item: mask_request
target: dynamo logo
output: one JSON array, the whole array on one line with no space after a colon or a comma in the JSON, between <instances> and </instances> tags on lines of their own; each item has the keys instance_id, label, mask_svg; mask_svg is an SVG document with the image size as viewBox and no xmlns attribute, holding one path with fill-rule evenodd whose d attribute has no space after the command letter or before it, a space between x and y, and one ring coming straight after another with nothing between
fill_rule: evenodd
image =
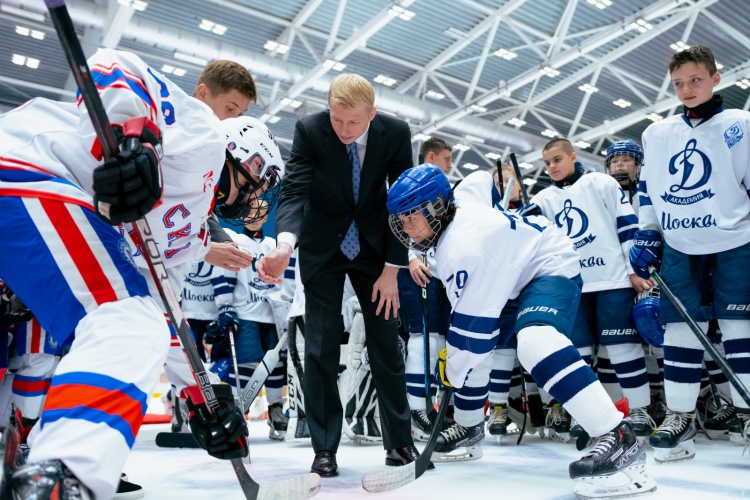
<instances>
[{"instance_id":1,"label":"dynamo logo","mask_svg":"<svg viewBox=\"0 0 750 500\"><path fill-rule=\"evenodd\" d=\"M679 182L669 187L669 193L665 193L660 197L667 203L679 205L689 205L714 196L710 189L701 191L692 195L680 197L673 194L683 191L690 191L698 189L706 184L710 177L712 169L711 162L707 155L697 148L697 143L696 139L690 139L683 150L674 155L669 161L669 173L673 176L681 175Z\"/></svg>"},{"instance_id":2,"label":"dynamo logo","mask_svg":"<svg viewBox=\"0 0 750 500\"><path fill-rule=\"evenodd\" d=\"M570 199L566 199L563 206L563 210L556 214L554 219L557 226L565 230L568 237L575 240L581 236L587 231L589 224L588 217L581 209L574 207ZM592 234L590 234L574 244L576 249L586 245L592 242L597 237Z\"/></svg>"}]
</instances>

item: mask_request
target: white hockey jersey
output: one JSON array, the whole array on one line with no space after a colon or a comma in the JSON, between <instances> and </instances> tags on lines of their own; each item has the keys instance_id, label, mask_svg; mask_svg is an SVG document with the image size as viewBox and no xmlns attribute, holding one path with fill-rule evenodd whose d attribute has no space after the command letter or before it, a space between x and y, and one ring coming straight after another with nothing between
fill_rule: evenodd
<instances>
[{"instance_id":1,"label":"white hockey jersey","mask_svg":"<svg viewBox=\"0 0 750 500\"><path fill-rule=\"evenodd\" d=\"M659 229L668 245L685 254L697 255L710 254L733 249L750 242L750 139L746 136L750 131L750 112L732 109L719 112L706 121L688 120L681 115L675 115L648 127L643 134L643 146L647 164L642 168L639 185L640 209L640 227L646 229Z\"/></svg>"},{"instance_id":2,"label":"white hockey jersey","mask_svg":"<svg viewBox=\"0 0 750 500\"><path fill-rule=\"evenodd\" d=\"M270 237L252 238L244 234L233 234L232 237L235 242L257 256L256 260L248 267L236 273L236 284L234 290L233 304L240 319L264 323L275 324L273 310L266 297L270 293L281 290L281 286L266 283L257 275L257 263L263 256L272 252L276 247L276 240Z\"/></svg>"},{"instance_id":3,"label":"white hockey jersey","mask_svg":"<svg viewBox=\"0 0 750 500\"><path fill-rule=\"evenodd\" d=\"M580 264L583 283L583 292L588 292L633 287L629 277L632 273L629 261L629 251L632 246L634 234L638 227L638 220L629 201L628 196L613 178L605 174L594 172L582 176L574 183L561 188L553 185L539 192L531 201L540 207L544 216L562 230L573 242L580 255Z\"/></svg>"},{"instance_id":4,"label":"white hockey jersey","mask_svg":"<svg viewBox=\"0 0 750 500\"><path fill-rule=\"evenodd\" d=\"M232 294L236 279L227 279L222 269L202 261L194 264L186 276L181 299L181 308L186 318L210 321L216 320L220 306L232 304Z\"/></svg>"},{"instance_id":5,"label":"white hockey jersey","mask_svg":"<svg viewBox=\"0 0 750 500\"><path fill-rule=\"evenodd\" d=\"M548 221L541 217L524 218L497 210L485 205L463 199L454 219L441 236L436 247L437 270L443 281L452 307L451 322L447 338L449 380L464 380L468 372L490 353L495 346L499 332L499 317L507 301L515 298L533 279L543 276L560 276L572 278L581 274L578 254L569 240ZM469 348L458 349L458 344Z\"/></svg>"},{"instance_id":6,"label":"white hockey jersey","mask_svg":"<svg viewBox=\"0 0 750 500\"><path fill-rule=\"evenodd\" d=\"M161 202L146 217L178 294L187 270L192 262L200 259L207 250L208 232L205 222L213 203L214 189L224 164L226 144L217 119L207 105L189 96L178 87L131 53L101 49L88 62L109 119L114 124L121 124L130 117L148 116L162 131L163 160L161 164L164 190ZM78 103L62 103L41 98L36 98L0 117L0 143L2 147L0 158L0 196L5 195L57 199L93 208L93 170L102 162L95 156L98 142L85 106L79 98ZM137 266L146 269L141 250L134 245L128 234L133 231L129 223L121 229L129 244Z\"/></svg>"}]
</instances>

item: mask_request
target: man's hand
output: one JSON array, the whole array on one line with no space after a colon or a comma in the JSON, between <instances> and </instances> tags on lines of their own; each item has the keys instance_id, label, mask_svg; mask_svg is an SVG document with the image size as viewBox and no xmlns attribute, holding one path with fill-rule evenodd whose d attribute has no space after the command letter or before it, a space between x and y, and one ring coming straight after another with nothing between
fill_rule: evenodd
<instances>
[{"instance_id":1,"label":"man's hand","mask_svg":"<svg viewBox=\"0 0 750 500\"><path fill-rule=\"evenodd\" d=\"M283 282L283 274L288 267L293 250L289 244L285 243L279 243L277 247L274 251L260 259L257 266L257 272L259 277L265 282L271 284L279 284Z\"/></svg>"},{"instance_id":2,"label":"man's hand","mask_svg":"<svg viewBox=\"0 0 750 500\"><path fill-rule=\"evenodd\" d=\"M376 311L377 316L381 311L385 306L384 319L396 318L399 307L399 301L397 279L398 267L385 265L383 271L380 276L374 284L371 299L374 302L379 299L378 305Z\"/></svg>"},{"instance_id":3,"label":"man's hand","mask_svg":"<svg viewBox=\"0 0 750 500\"><path fill-rule=\"evenodd\" d=\"M630 274L630 280L633 287L637 293L642 293L647 291L651 289L655 284L652 278L644 279L635 274Z\"/></svg>"},{"instance_id":4,"label":"man's hand","mask_svg":"<svg viewBox=\"0 0 750 500\"><path fill-rule=\"evenodd\" d=\"M425 287L429 283L429 279L432 275L429 265L425 265L419 258L415 258L409 261L409 270L412 278L417 285L421 287Z\"/></svg>"},{"instance_id":5,"label":"man's hand","mask_svg":"<svg viewBox=\"0 0 750 500\"><path fill-rule=\"evenodd\" d=\"M208 252L204 259L206 263L231 271L238 271L246 268L250 266L256 257L249 252L239 248L237 243L233 242L228 242L216 243L212 242Z\"/></svg>"}]
</instances>

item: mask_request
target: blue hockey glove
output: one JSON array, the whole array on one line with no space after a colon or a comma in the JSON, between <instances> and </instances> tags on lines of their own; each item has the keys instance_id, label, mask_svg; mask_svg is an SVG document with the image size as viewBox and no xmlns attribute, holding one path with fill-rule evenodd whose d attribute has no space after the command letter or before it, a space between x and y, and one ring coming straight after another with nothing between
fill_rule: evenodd
<instances>
[{"instance_id":1,"label":"blue hockey glove","mask_svg":"<svg viewBox=\"0 0 750 500\"><path fill-rule=\"evenodd\" d=\"M213 457L221 459L245 458L249 453L248 442L248 428L242 411L234 405L234 399L231 387L225 384L212 385L219 406L213 413L209 411L199 387L191 386L182 390L181 397L186 398L189 412L188 421L190 429L197 443Z\"/></svg>"},{"instance_id":2,"label":"blue hockey glove","mask_svg":"<svg viewBox=\"0 0 750 500\"><path fill-rule=\"evenodd\" d=\"M236 333L239 328L239 320L235 308L230 305L220 307L217 322L222 331L223 331L228 335L230 328Z\"/></svg>"},{"instance_id":3,"label":"blue hockey glove","mask_svg":"<svg viewBox=\"0 0 750 500\"><path fill-rule=\"evenodd\" d=\"M630 250L629 257L631 265L636 275L644 279L650 278L649 266L654 266L658 270L661 264L662 250L662 236L657 230L640 230L635 233L633 246Z\"/></svg>"},{"instance_id":4,"label":"blue hockey glove","mask_svg":"<svg viewBox=\"0 0 750 500\"><path fill-rule=\"evenodd\" d=\"M443 348L439 354L435 371L435 378L445 389L454 390L453 385L448 381L446 373L447 359L447 348Z\"/></svg>"},{"instance_id":5,"label":"blue hockey glove","mask_svg":"<svg viewBox=\"0 0 750 500\"><path fill-rule=\"evenodd\" d=\"M543 215L541 209L538 205L534 203L530 203L530 204L522 207L515 213L521 217L534 216L539 216Z\"/></svg>"},{"instance_id":6,"label":"blue hockey glove","mask_svg":"<svg viewBox=\"0 0 750 500\"><path fill-rule=\"evenodd\" d=\"M227 331L221 328L217 322L211 322L207 327L203 338L206 344L211 345L211 351L210 353L211 361L215 362L231 356L229 335Z\"/></svg>"}]
</instances>

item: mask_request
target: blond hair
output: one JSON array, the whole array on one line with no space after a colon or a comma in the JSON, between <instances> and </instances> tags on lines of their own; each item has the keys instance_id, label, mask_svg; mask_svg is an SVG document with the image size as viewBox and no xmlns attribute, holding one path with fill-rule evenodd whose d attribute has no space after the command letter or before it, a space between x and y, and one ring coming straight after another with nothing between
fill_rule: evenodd
<instances>
[{"instance_id":1,"label":"blond hair","mask_svg":"<svg viewBox=\"0 0 750 500\"><path fill-rule=\"evenodd\" d=\"M375 98L373 86L366 79L359 75L350 73L338 75L331 83L328 93L328 101L329 105L336 105L348 109L359 108L363 107L369 109L373 108Z\"/></svg>"}]
</instances>

